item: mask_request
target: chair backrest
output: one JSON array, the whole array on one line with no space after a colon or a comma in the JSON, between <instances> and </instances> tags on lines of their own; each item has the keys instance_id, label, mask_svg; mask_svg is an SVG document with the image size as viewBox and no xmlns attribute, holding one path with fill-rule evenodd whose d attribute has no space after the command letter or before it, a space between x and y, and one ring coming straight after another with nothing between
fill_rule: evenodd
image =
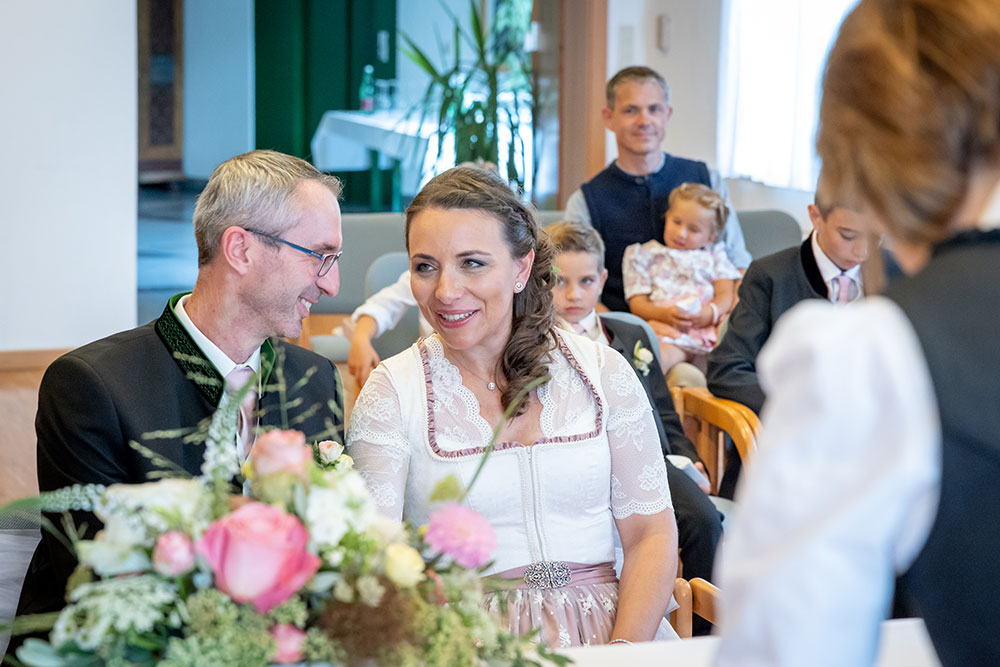
<instances>
[{"instance_id":1,"label":"chair backrest","mask_svg":"<svg viewBox=\"0 0 1000 667\"><path fill-rule=\"evenodd\" d=\"M419 312L417 308L409 308L396 327L384 332L371 343L381 359L386 359L406 349L416 341L419 335ZM366 272L364 286L366 298L397 281L402 273L409 269L409 259L406 251L396 251L383 254L373 261Z\"/></svg>"},{"instance_id":2,"label":"chair backrest","mask_svg":"<svg viewBox=\"0 0 1000 667\"><path fill-rule=\"evenodd\" d=\"M742 229L747 249L754 259L758 259L802 242L803 236L802 230L795 218L783 211L775 210L753 210L736 212Z\"/></svg>"},{"instance_id":3,"label":"chair backrest","mask_svg":"<svg viewBox=\"0 0 1000 667\"><path fill-rule=\"evenodd\" d=\"M659 340L655 332L649 324L641 318L631 313L612 311L614 312L600 313L601 317L612 319L626 323L641 326L645 331L648 345L655 355L658 364L661 364Z\"/></svg>"},{"instance_id":4,"label":"chair backrest","mask_svg":"<svg viewBox=\"0 0 1000 667\"><path fill-rule=\"evenodd\" d=\"M346 213L342 215L342 232L344 253L338 263L341 277L340 289L335 297L322 296L311 312L320 314L329 313L350 314L365 301L364 283L360 279L379 256L389 252L406 250L404 234L405 224L404 214L397 212L378 213Z\"/></svg>"},{"instance_id":5,"label":"chair backrest","mask_svg":"<svg viewBox=\"0 0 1000 667\"><path fill-rule=\"evenodd\" d=\"M686 417L693 417L697 422L697 431L688 433L705 465L711 484L712 493L718 493L725 468L724 434L728 434L732 439L745 469L749 465L756 452L760 424L756 415L748 408L737 402L716 397L705 388L697 387L671 388L676 409L683 425Z\"/></svg>"},{"instance_id":6,"label":"chair backrest","mask_svg":"<svg viewBox=\"0 0 1000 667\"><path fill-rule=\"evenodd\" d=\"M699 578L694 578L689 581L678 577L675 581L674 597L679 606L670 616L671 623L680 638L684 639L692 636L693 615L698 615L714 625L717 621L717 604L720 593L720 589L706 580Z\"/></svg>"},{"instance_id":7,"label":"chair backrest","mask_svg":"<svg viewBox=\"0 0 1000 667\"><path fill-rule=\"evenodd\" d=\"M536 220L541 227L547 227L553 223L565 220L565 212L561 210L540 210L536 212Z\"/></svg>"}]
</instances>

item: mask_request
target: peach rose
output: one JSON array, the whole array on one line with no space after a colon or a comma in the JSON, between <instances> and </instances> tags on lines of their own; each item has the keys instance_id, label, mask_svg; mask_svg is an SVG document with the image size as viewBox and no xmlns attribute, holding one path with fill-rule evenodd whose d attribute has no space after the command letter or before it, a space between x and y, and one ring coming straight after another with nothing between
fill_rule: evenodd
<instances>
[{"instance_id":1,"label":"peach rose","mask_svg":"<svg viewBox=\"0 0 1000 667\"><path fill-rule=\"evenodd\" d=\"M251 602L259 613L265 613L297 592L320 567L321 559L306 550L309 534L297 517L273 506L253 501L212 523L195 545L196 550L206 561L215 575L217 588L238 602Z\"/></svg>"},{"instance_id":2,"label":"peach rose","mask_svg":"<svg viewBox=\"0 0 1000 667\"><path fill-rule=\"evenodd\" d=\"M261 434L255 441L250 456L255 477L281 472L289 473L307 479L310 465L314 465L313 449L305 443L305 437L300 431L288 430L272 430Z\"/></svg>"}]
</instances>

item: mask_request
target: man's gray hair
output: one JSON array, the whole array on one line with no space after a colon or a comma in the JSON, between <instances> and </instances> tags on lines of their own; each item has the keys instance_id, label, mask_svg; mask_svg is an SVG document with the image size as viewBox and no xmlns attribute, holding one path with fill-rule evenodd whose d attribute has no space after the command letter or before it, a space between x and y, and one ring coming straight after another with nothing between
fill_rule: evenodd
<instances>
[{"instance_id":1,"label":"man's gray hair","mask_svg":"<svg viewBox=\"0 0 1000 667\"><path fill-rule=\"evenodd\" d=\"M279 236L297 222L292 205L292 198L299 184L306 181L316 181L329 189L334 196L339 198L343 187L339 179L323 173L302 159L270 150L256 150L229 159L217 166L211 175L207 185L198 198L193 218L197 245L199 266L203 266L213 259L219 248L223 232L230 226L238 226L251 230Z\"/></svg>"},{"instance_id":2,"label":"man's gray hair","mask_svg":"<svg viewBox=\"0 0 1000 667\"><path fill-rule=\"evenodd\" d=\"M643 66L630 66L619 71L609 80L606 86L606 100L607 108L614 109L617 90L621 83L632 81L637 82L653 81L663 89L665 103L668 107L670 103L670 89L664 77L651 68Z\"/></svg>"}]
</instances>

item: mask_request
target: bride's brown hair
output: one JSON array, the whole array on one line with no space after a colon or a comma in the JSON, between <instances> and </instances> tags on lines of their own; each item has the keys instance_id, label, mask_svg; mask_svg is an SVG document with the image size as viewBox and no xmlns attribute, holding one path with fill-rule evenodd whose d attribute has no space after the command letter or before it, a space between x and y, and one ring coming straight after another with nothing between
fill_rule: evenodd
<instances>
[{"instance_id":1,"label":"bride's brown hair","mask_svg":"<svg viewBox=\"0 0 1000 667\"><path fill-rule=\"evenodd\" d=\"M551 243L538 226L531 206L522 202L516 193L494 173L475 167L455 167L433 178L414 199L406 211L406 243L409 250L409 234L413 219L421 212L431 209L453 210L460 209L473 210L488 214L499 221L508 250L513 258L521 259L534 250L534 259L527 283L513 298L513 315L510 337L498 363L498 383L502 387L501 404L506 409L524 386L546 374L549 353L556 345L552 291L554 280L552 269L554 253ZM521 402L514 415L522 413L527 403Z\"/></svg>"}]
</instances>

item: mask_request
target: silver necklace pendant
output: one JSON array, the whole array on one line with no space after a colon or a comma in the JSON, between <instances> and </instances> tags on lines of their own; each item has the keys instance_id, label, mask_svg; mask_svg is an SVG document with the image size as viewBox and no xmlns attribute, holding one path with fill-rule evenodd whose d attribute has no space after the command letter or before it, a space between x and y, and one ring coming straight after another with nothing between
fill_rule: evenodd
<instances>
[{"instance_id":1,"label":"silver necklace pendant","mask_svg":"<svg viewBox=\"0 0 1000 667\"><path fill-rule=\"evenodd\" d=\"M487 383L487 389L490 391L494 391L496 388L496 383L491 381Z\"/></svg>"}]
</instances>

